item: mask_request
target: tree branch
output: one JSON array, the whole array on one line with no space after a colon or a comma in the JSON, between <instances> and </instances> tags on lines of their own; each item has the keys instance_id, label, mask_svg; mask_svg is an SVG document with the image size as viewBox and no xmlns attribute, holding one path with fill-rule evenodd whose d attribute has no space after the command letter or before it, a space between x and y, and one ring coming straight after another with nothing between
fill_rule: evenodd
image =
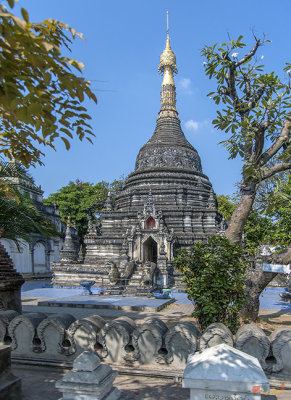
<instances>
[{"instance_id":1,"label":"tree branch","mask_svg":"<svg viewBox=\"0 0 291 400\"><path fill-rule=\"evenodd\" d=\"M269 178L279 172L285 171L291 169L291 162L289 163L280 163L264 171L262 171L261 176L261 181L265 180L265 179Z\"/></svg>"},{"instance_id":2,"label":"tree branch","mask_svg":"<svg viewBox=\"0 0 291 400\"><path fill-rule=\"evenodd\" d=\"M254 153L256 160L260 156L263 150L265 140L265 130L267 129L267 125L266 127L262 124L255 132L255 140Z\"/></svg>"},{"instance_id":3,"label":"tree branch","mask_svg":"<svg viewBox=\"0 0 291 400\"><path fill-rule=\"evenodd\" d=\"M262 84L254 95L254 101L256 102L260 99L264 92L266 87L266 84Z\"/></svg>"},{"instance_id":4,"label":"tree branch","mask_svg":"<svg viewBox=\"0 0 291 400\"><path fill-rule=\"evenodd\" d=\"M242 73L244 72L240 69L244 79L245 87L246 99L249 100L251 98L252 94L251 86L250 84L250 80L248 74L244 73Z\"/></svg>"},{"instance_id":5,"label":"tree branch","mask_svg":"<svg viewBox=\"0 0 291 400\"><path fill-rule=\"evenodd\" d=\"M291 134L290 128L291 126L291 121L287 120L285 120L284 126L280 135L276 141L276 142L272 144L273 145L261 155L259 162L259 166L262 166L266 164L280 149L288 140Z\"/></svg>"},{"instance_id":6,"label":"tree branch","mask_svg":"<svg viewBox=\"0 0 291 400\"><path fill-rule=\"evenodd\" d=\"M288 246L288 247L284 249L278 253L271 254L271 255L266 257L265 260L269 263L282 264L287 265L291 263L291 246Z\"/></svg>"},{"instance_id":7,"label":"tree branch","mask_svg":"<svg viewBox=\"0 0 291 400\"><path fill-rule=\"evenodd\" d=\"M234 105L236 108L236 103L237 105L239 99L237 94L235 80L235 73L234 75L235 69L235 65L236 64L232 63L227 74L226 75L226 79L228 87L229 94L235 104Z\"/></svg>"},{"instance_id":8,"label":"tree branch","mask_svg":"<svg viewBox=\"0 0 291 400\"><path fill-rule=\"evenodd\" d=\"M235 63L235 67L237 67L243 64L249 60L256 52L258 48L262 43L260 39L256 39L256 42L252 50L242 58L242 59Z\"/></svg>"}]
</instances>

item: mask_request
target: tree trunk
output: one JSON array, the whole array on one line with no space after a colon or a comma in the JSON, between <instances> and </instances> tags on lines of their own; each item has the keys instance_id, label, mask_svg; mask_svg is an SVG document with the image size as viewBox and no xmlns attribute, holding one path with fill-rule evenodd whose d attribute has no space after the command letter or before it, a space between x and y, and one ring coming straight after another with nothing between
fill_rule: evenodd
<instances>
[{"instance_id":1,"label":"tree trunk","mask_svg":"<svg viewBox=\"0 0 291 400\"><path fill-rule=\"evenodd\" d=\"M243 231L254 202L256 192L255 183L248 183L243 180L241 183L241 198L235 210L232 215L229 225L226 232L226 236L231 242L236 243L240 243L242 240Z\"/></svg>"},{"instance_id":2,"label":"tree trunk","mask_svg":"<svg viewBox=\"0 0 291 400\"><path fill-rule=\"evenodd\" d=\"M248 318L253 321L257 321L259 312L259 307L260 305L259 298L261 294L268 284L276 277L277 273L267 272L263 272L261 265L260 269L249 269L246 274L246 302L242 311L242 315L244 318ZM291 263L291 245L287 248L282 250L282 251L263 258L263 261L267 262L271 264L282 264L287 265Z\"/></svg>"},{"instance_id":3,"label":"tree trunk","mask_svg":"<svg viewBox=\"0 0 291 400\"><path fill-rule=\"evenodd\" d=\"M246 180L242 180L241 185L241 198L235 210L232 215L229 225L226 232L226 236L231 242L236 243L242 242L243 231L255 199L256 189L255 183ZM251 268L247 270L246 277L246 301L242 312L242 316L256 322L258 318L259 308L260 304L259 299L261 293L268 284L276 275L272 273L264 273L261 268L260 270Z\"/></svg>"},{"instance_id":4,"label":"tree trunk","mask_svg":"<svg viewBox=\"0 0 291 400\"><path fill-rule=\"evenodd\" d=\"M243 308L241 313L243 318L251 319L249 320L256 322L258 319L260 304L259 298L261 293L265 288L275 277L278 273L266 272L261 271L263 270L253 269L248 269L246 275L246 301Z\"/></svg>"}]
</instances>

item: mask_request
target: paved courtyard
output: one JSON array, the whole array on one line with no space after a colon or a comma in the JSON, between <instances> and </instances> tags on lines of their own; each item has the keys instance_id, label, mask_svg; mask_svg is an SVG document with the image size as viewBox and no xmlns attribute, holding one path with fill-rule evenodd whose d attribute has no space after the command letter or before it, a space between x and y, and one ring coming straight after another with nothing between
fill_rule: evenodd
<instances>
[{"instance_id":1,"label":"paved courtyard","mask_svg":"<svg viewBox=\"0 0 291 400\"><path fill-rule=\"evenodd\" d=\"M182 384L171 379L164 379L153 377L146 377L122 375L118 375L113 384L118 387L121 392L125 395L128 400L141 400L145 399L152 400L184 400L189 399L189 390L182 388ZM56 368L38 367L26 367L17 365L13 365L13 373L22 379L22 400L59 400L62 396L55 388L55 382L61 378L66 371ZM262 400L291 400L291 389L280 390L280 386L276 387L270 389L271 395L262 395Z\"/></svg>"},{"instance_id":2,"label":"paved courtyard","mask_svg":"<svg viewBox=\"0 0 291 400\"><path fill-rule=\"evenodd\" d=\"M158 312L153 307L152 311L149 306L145 311L136 311L129 308L121 310L115 309L101 309L77 307L66 307L65 304L61 307L50 307L43 305L38 305L38 302L49 300L60 300L73 295L75 300L77 296L85 301L91 301L91 298L103 299L105 300L106 296L80 296L83 292L83 288L57 288L47 287L49 282L39 281L26 282L22 287L22 296L23 312L42 312L50 314L59 313L69 313L78 319L97 314L106 319L113 319L122 316L127 316L135 320L141 320L150 317L157 316L166 322L169 326L181 320L194 320L191 316L194 308L192 302L188 300L185 293L174 292L173 295L177 301ZM291 304L280 300L279 293L285 290L282 288L268 288L262 294L260 300L261 304L260 315L263 318L263 322L274 323L275 329L282 319L284 324L291 326ZM117 301L117 297L107 298L107 301L113 303ZM130 298L122 298L126 305ZM96 293L98 289L93 287L92 290ZM150 300L158 304L159 300Z\"/></svg>"}]
</instances>

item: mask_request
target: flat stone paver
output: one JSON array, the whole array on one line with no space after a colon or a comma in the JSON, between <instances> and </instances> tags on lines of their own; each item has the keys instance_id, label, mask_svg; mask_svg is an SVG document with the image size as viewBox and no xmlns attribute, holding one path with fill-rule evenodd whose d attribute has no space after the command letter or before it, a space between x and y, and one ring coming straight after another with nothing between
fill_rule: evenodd
<instances>
[{"instance_id":1,"label":"flat stone paver","mask_svg":"<svg viewBox=\"0 0 291 400\"><path fill-rule=\"evenodd\" d=\"M175 301L174 299L153 299L144 297L140 297L98 296L91 295L85 296L78 295L76 296L71 296L58 299L54 300L44 300L38 301L38 305L42 306L55 307L75 307L82 308L105 309L113 309L131 311L159 311L163 309Z\"/></svg>"}]
</instances>

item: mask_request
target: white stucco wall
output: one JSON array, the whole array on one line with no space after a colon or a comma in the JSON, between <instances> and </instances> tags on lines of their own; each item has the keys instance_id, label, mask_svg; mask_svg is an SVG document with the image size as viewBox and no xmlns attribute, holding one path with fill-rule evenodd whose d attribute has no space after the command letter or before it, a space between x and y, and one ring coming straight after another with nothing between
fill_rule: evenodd
<instances>
[{"instance_id":1,"label":"white stucco wall","mask_svg":"<svg viewBox=\"0 0 291 400\"><path fill-rule=\"evenodd\" d=\"M28 243L23 240L19 240L18 242L19 246L19 250L15 242L9 239L1 238L1 242L12 259L16 270L21 273L30 273L32 269L31 266L31 256L29 251L29 247Z\"/></svg>"}]
</instances>

